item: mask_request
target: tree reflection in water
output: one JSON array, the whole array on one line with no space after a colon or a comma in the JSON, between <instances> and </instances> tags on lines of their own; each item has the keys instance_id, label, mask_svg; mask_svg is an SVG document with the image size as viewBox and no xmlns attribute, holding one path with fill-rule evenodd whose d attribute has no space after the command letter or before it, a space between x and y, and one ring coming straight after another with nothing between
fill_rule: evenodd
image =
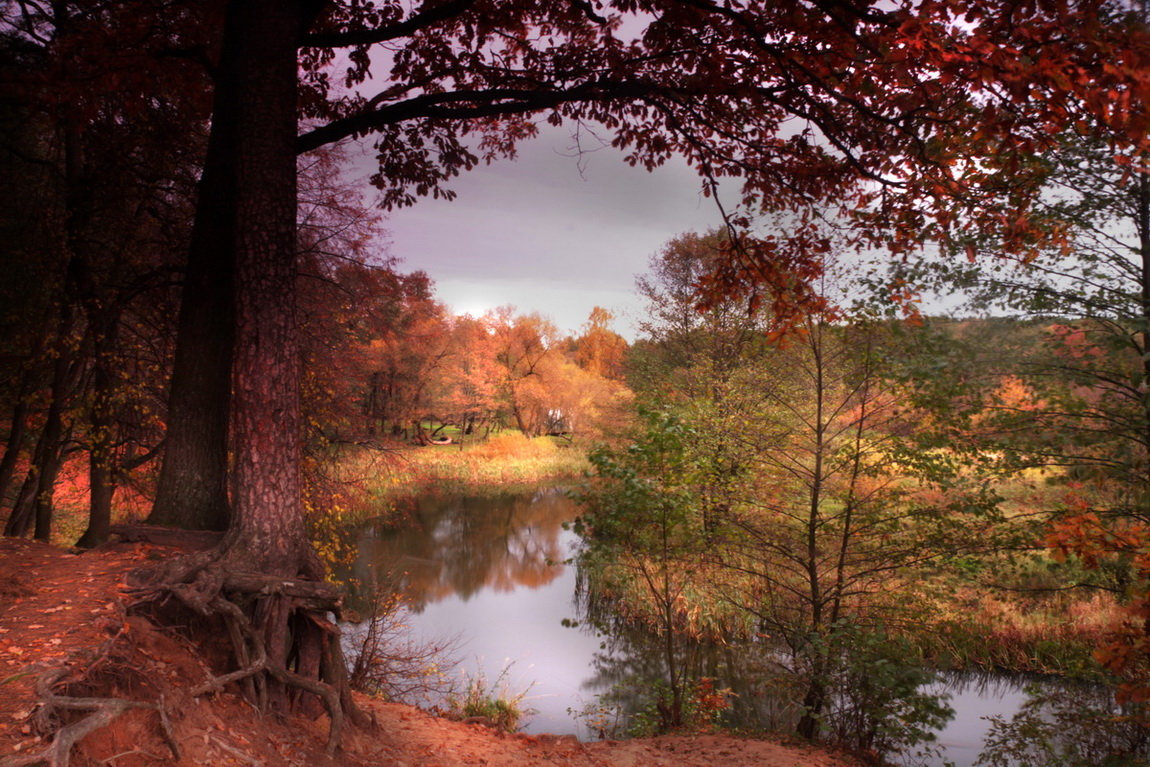
<instances>
[{"instance_id":1,"label":"tree reflection in water","mask_svg":"<svg viewBox=\"0 0 1150 767\"><path fill-rule=\"evenodd\" d=\"M730 690L729 707L721 714L721 724L741 729L781 731L793 729L801 712L794 702L797 696L795 689L784 689L788 681L778 673L774 652L762 646L730 643L724 644L683 639L676 644L677 662L688 680L711 679L715 688ZM621 734L633 727L640 732L645 729L643 718L650 717L658 704L659 686L665 683L666 671L661 638L643 629L616 624L608 632L599 652L595 653L591 663L593 673L584 684L584 690L616 713L619 732L606 734Z\"/></svg>"},{"instance_id":2,"label":"tree reflection in water","mask_svg":"<svg viewBox=\"0 0 1150 767\"><path fill-rule=\"evenodd\" d=\"M366 525L359 535L360 557L352 574L364 584L402 591L418 614L408 623L413 637L442 642L457 637L465 643L458 658L469 673L496 678L508 662L515 663L515 690L533 686L529 706L539 711L526 727L528 732L574 733L589 739L599 734L567 712L595 706L599 695L631 717L653 705L652 683L663 678L664 665L652 646L659 638L620 626L601 605L589 606L585 595L573 605L576 588L575 568L562 565L579 541L561 526L581 511L562 491L546 490L527 495L478 498L430 497L409 500L403 507L404 523ZM723 721L749 729L791 730L795 723L795 690L786 689L785 657L764 643L681 643L679 659L691 679L706 677L735 692ZM969 766L977 756L987 714L1013 715L1025 694L998 696L992 686L973 685L968 691L954 690L959 717L981 724L979 731L950 728L941 736L948 747L961 744L970 750L949 750L946 757ZM583 625L578 629L563 627L573 617ZM586 629L593 624L604 630L601 638Z\"/></svg>"},{"instance_id":3,"label":"tree reflection in water","mask_svg":"<svg viewBox=\"0 0 1150 767\"><path fill-rule=\"evenodd\" d=\"M466 600L485 588L505 592L521 587L533 589L550 582L559 576L566 554L558 542L563 523L577 515L577 507L562 491L547 488L532 495L500 495L488 497L428 496L406 500L400 507L402 525L392 530L362 537L357 567L359 580L404 594L412 611L419 612L427 605L452 596Z\"/></svg>"}]
</instances>

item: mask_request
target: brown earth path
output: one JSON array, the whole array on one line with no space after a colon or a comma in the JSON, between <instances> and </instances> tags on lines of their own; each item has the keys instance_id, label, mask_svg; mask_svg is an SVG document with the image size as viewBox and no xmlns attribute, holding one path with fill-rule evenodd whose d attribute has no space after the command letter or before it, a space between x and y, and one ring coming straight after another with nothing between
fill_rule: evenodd
<instances>
[{"instance_id":1,"label":"brown earth path","mask_svg":"<svg viewBox=\"0 0 1150 767\"><path fill-rule=\"evenodd\" d=\"M159 715L152 709L133 709L85 738L72 752L71 764L122 767L216 765L283 767L385 765L400 767L445 767L547 765L562 767L751 767L850 767L852 761L825 752L715 734L701 734L581 744L570 738L500 734L483 727L446 720L412 707L362 697L361 702L379 727L346 732L343 749L334 757L325 757L326 718L262 716L234 693L193 698L186 690L208 676L208 664L176 631L159 629L142 617L127 615L121 589L126 572L147 560L174 555L175 551L142 544L114 544L80 555L29 540L0 539L0 766L28 763L29 756L45 749L48 739L38 734L36 679L42 671L62 667L83 695L114 695L157 703L166 711L179 755L176 759L162 737Z\"/></svg>"}]
</instances>

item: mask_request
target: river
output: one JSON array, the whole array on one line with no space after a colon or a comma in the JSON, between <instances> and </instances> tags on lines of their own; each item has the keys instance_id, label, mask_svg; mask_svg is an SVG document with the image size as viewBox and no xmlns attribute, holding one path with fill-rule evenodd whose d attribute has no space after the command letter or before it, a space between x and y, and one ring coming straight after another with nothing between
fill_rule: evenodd
<instances>
[{"instance_id":1,"label":"river","mask_svg":"<svg viewBox=\"0 0 1150 767\"><path fill-rule=\"evenodd\" d=\"M405 523L389 529L368 526L359 540L358 577L389 585L405 594L412 610L406 621L415 637L432 643L455 639L463 673L500 681L512 694L527 690L523 704L534 712L523 728L528 733L574 734L584 739L595 737L577 712L591 705L618 680L618 669L630 667L607 638L568 624L578 619L575 597L575 567L565 564L580 542L577 536L563 526L578 514L578 506L559 491L546 490L530 495L491 497L425 497L408 503ZM1027 698L1022 680L985 676L979 679L951 677L942 683L956 715L937 737L943 752L928 764L954 763L955 767L972 767L988 726L983 716L1011 716Z\"/></svg>"}]
</instances>

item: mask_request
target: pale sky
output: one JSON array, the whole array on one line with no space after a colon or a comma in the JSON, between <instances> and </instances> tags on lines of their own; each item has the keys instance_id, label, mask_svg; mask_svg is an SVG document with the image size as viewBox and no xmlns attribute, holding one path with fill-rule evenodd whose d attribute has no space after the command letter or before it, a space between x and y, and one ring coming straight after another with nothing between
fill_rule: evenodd
<instances>
[{"instance_id":1,"label":"pale sky","mask_svg":"<svg viewBox=\"0 0 1150 767\"><path fill-rule=\"evenodd\" d=\"M634 277L646 271L650 259L669 239L685 231L700 231L720 225L721 218L712 200L701 196L697 174L682 162L649 172L626 165L622 153L607 147L576 157L569 128L547 128L540 137L521 146L518 159L478 167L449 184L459 194L455 201L423 199L413 207L389 213L385 225L392 239L390 250L402 271L425 270L435 282L437 297L459 313L479 314L498 305L512 304L522 312L536 311L552 319L561 331L577 331L597 304L616 314L615 330L632 340L641 305L634 292Z\"/></svg>"}]
</instances>

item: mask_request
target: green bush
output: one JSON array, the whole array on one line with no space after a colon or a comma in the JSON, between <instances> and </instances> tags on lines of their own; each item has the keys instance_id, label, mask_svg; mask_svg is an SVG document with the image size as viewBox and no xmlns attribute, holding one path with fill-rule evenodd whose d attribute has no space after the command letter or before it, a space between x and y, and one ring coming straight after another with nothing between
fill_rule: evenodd
<instances>
[{"instance_id":1,"label":"green bush","mask_svg":"<svg viewBox=\"0 0 1150 767\"><path fill-rule=\"evenodd\" d=\"M955 714L943 695L926 692L924 688L937 678L934 672L914 661L915 656L908 642L848 626L838 629L831 639L839 649L833 656L839 660L830 684L833 700L824 715L824 726L835 744L854 752L889 759L897 755L901 764L909 764L930 758L935 752L933 731L941 728Z\"/></svg>"}]
</instances>

